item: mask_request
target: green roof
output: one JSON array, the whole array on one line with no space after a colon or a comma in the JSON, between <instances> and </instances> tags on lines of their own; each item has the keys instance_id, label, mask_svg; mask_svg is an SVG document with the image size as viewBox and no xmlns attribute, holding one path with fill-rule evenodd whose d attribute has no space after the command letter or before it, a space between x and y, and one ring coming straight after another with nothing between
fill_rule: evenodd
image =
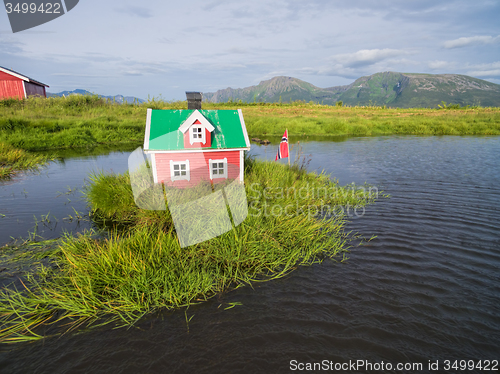
<instances>
[{"instance_id":1,"label":"green roof","mask_svg":"<svg viewBox=\"0 0 500 374\"><path fill-rule=\"evenodd\" d=\"M145 149L150 150L184 150L184 134L178 129L183 123L195 110L152 110L150 122L147 126L146 130ZM210 147L203 149L220 149L243 148L249 148L250 146L246 129L240 110L198 110L215 128L212 134L212 142Z\"/></svg>"}]
</instances>

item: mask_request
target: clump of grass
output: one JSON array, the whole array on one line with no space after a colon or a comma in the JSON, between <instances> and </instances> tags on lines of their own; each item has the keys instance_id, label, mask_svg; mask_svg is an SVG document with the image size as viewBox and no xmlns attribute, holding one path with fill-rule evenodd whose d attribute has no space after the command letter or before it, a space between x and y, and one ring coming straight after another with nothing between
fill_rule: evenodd
<instances>
[{"instance_id":1,"label":"clump of grass","mask_svg":"<svg viewBox=\"0 0 500 374\"><path fill-rule=\"evenodd\" d=\"M180 247L169 211L143 211L134 205L128 175L95 174L91 179L91 186L86 196L94 213L117 224L124 223L119 232L116 224L106 239L100 239L88 233L75 237L66 236L60 244L56 268L28 277L23 290L5 289L0 292L0 320L3 326L0 332L0 340L11 342L42 338L39 327L66 320L74 326L84 323L91 323L106 317L103 323L116 322L128 326L145 314L161 308L177 308L206 300L218 293L254 282L279 278L301 265L310 265L336 255L347 249L347 237L344 232L345 216L341 214L322 217L317 209L312 213L306 206L318 206L327 202L340 205L348 203L363 205L374 200L357 192L329 195L321 200L312 190L326 187L333 191L345 191L326 176L311 174L275 163L268 163L246 159L246 188L250 207L248 217L231 231L207 241L184 248ZM279 194L279 187L301 188L302 194ZM264 204L282 208L282 213L266 214ZM283 208L288 205L292 206L285 215Z\"/></svg>"},{"instance_id":2,"label":"clump of grass","mask_svg":"<svg viewBox=\"0 0 500 374\"><path fill-rule=\"evenodd\" d=\"M159 229L166 230L170 228L172 221L168 210L149 210L139 209L134 200L133 196L128 172L122 175L107 174L102 172L96 172L89 176L90 185L85 191L86 198L91 204L91 213L93 221L100 227L117 228L125 229L137 225L142 225L155 226Z\"/></svg>"},{"instance_id":3,"label":"clump of grass","mask_svg":"<svg viewBox=\"0 0 500 374\"><path fill-rule=\"evenodd\" d=\"M48 161L51 157L44 155L33 155L21 149L17 149L9 145L0 142L0 179L5 179L9 178L19 170L34 169L38 167L38 165L42 164Z\"/></svg>"}]
</instances>

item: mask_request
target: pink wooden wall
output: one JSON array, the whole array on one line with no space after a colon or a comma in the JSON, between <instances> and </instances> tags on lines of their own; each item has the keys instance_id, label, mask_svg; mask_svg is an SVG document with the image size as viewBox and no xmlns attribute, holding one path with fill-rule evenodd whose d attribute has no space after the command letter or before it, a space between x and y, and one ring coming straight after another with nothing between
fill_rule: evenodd
<instances>
[{"instance_id":1,"label":"pink wooden wall","mask_svg":"<svg viewBox=\"0 0 500 374\"><path fill-rule=\"evenodd\" d=\"M235 179L239 178L240 164L240 150L233 151L199 152L159 153L155 154L157 178L158 182L167 185L183 188L193 186L203 180L210 181L209 159L215 160L227 158L228 166L228 179ZM190 167L190 181L185 180L171 181L170 168L170 160L177 161L184 161L189 159ZM216 178L213 183L226 181L225 177L220 179Z\"/></svg>"}]
</instances>

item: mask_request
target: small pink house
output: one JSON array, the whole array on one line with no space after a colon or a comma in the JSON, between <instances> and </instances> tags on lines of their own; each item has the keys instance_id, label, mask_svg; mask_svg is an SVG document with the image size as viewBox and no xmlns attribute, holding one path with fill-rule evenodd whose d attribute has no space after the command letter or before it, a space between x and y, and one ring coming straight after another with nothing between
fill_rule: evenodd
<instances>
[{"instance_id":1,"label":"small pink house","mask_svg":"<svg viewBox=\"0 0 500 374\"><path fill-rule=\"evenodd\" d=\"M203 181L215 183L238 179L243 182L244 158L244 151L250 149L250 144L241 109L235 110L203 110L199 109L177 110L157 110L147 109L146 131L144 145L144 152L149 156L153 173L154 182L181 188L194 186ZM201 93L200 98L199 108L201 108Z\"/></svg>"}]
</instances>

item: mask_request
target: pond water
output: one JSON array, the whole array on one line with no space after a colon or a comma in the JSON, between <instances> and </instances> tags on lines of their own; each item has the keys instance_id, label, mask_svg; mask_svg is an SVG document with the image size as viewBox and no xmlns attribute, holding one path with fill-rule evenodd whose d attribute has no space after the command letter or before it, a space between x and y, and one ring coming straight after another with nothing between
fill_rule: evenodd
<instances>
[{"instance_id":1,"label":"pond water","mask_svg":"<svg viewBox=\"0 0 500 374\"><path fill-rule=\"evenodd\" d=\"M367 207L365 213L353 218L347 228L368 237L378 236L366 245L351 249L347 263L328 262L298 269L285 278L235 290L189 309L147 317L130 329L99 328L25 345L6 347L0 355L0 372L73 373L88 372L143 373L286 373L302 364L327 362L332 365L363 359L364 365L351 372L366 372L366 365L384 362L386 372L429 372L429 361L443 373L447 360L495 360L499 360L500 331L500 137L447 137L392 137L354 138L339 142L303 142L302 147L308 169L330 173L342 184L368 182L392 196ZM38 175L28 174L0 186L0 213L7 215L0 219L0 244L8 241L10 236L22 236L34 226L33 215L40 217L50 211L60 223L72 210L85 211L84 204L71 194L58 196L68 185L72 191L81 188L89 170L99 168L121 172L126 170L128 153L113 152L105 156L67 159L64 164L54 162ZM276 146L251 146L256 157L275 160ZM396 370L397 363L423 364L419 367ZM59 236L59 231L46 228L43 236ZM88 223L82 222L78 228L65 223L63 228L76 231ZM235 302L243 304L230 309L223 310ZM193 316L187 328L185 319Z\"/></svg>"},{"instance_id":2,"label":"pond water","mask_svg":"<svg viewBox=\"0 0 500 374\"><path fill-rule=\"evenodd\" d=\"M134 148L128 145L123 147L128 151L114 151L107 148L95 149L91 152L96 155L89 156L86 150L61 152L59 159L46 165L35 172L18 173L10 181L0 181L0 246L17 241L25 240L35 234L46 239L59 238L63 232L77 232L92 227L88 215L87 205L82 195L89 176L94 172L109 172L122 173L127 170L127 157ZM77 220L78 213L82 218Z\"/></svg>"}]
</instances>

